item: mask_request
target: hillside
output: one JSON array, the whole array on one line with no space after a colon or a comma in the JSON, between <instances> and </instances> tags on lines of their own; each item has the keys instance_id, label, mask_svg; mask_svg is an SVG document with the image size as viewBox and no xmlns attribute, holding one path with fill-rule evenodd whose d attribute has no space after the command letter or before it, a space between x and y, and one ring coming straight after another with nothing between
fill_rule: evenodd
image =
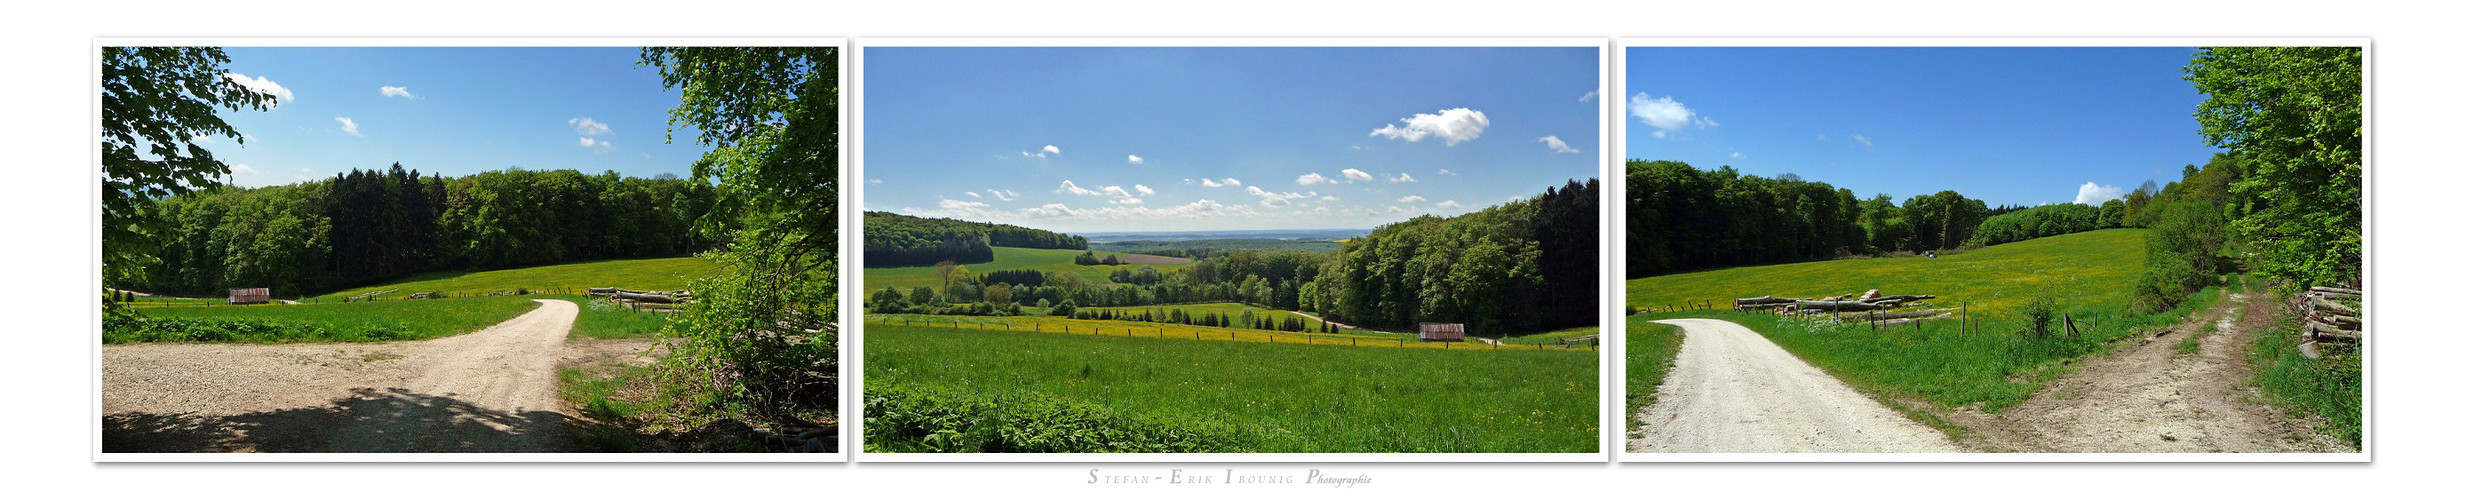
<instances>
[{"instance_id":1,"label":"hillside","mask_svg":"<svg viewBox=\"0 0 2466 500\"><path fill-rule=\"evenodd\" d=\"M1117 256L1127 262L1159 262L1155 264L1135 264L1082 266L1074 263L1074 258L1086 252L1081 250L991 247L992 260L985 262L965 264L971 274L1004 270L1030 270L1074 273L1090 283L1107 283L1109 274L1118 269L1135 269L1151 265L1162 271L1182 268L1189 264L1189 260L1111 252L1095 252L1097 257ZM862 290L876 291L890 285L904 290L921 286L941 286L932 265L921 265L898 267L876 267L868 265L863 271Z\"/></svg>"},{"instance_id":2,"label":"hillside","mask_svg":"<svg viewBox=\"0 0 2466 500\"><path fill-rule=\"evenodd\" d=\"M718 272L716 263L697 257L667 258L600 261L485 271L456 271L424 273L381 284L348 289L312 297L310 301L338 301L351 296L378 290L398 290L396 296L422 292L437 292L457 296L526 289L533 292L580 293L582 289L593 287L617 287L642 290L681 290L694 279Z\"/></svg>"},{"instance_id":3,"label":"hillside","mask_svg":"<svg viewBox=\"0 0 2466 500\"><path fill-rule=\"evenodd\" d=\"M2040 292L2059 291L2079 305L2121 305L2128 302L2133 273L2143 267L2146 229L2112 229L2034 239L1930 258L1918 257L1851 259L1719 269L1628 280L1626 290L1629 308L1654 308L1691 301L1713 301L1718 308L1727 308L1730 299L1768 295L1794 297L1828 296L1878 289L1887 294L1931 294L1943 297L1939 304L1967 301L1975 311L2008 310Z\"/></svg>"}]
</instances>

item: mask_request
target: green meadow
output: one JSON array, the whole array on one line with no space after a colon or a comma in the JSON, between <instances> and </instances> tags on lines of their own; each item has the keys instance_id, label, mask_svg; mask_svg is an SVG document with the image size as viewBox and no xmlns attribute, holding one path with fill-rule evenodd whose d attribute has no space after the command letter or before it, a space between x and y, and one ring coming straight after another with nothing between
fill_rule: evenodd
<instances>
[{"instance_id":1,"label":"green meadow","mask_svg":"<svg viewBox=\"0 0 2466 500\"><path fill-rule=\"evenodd\" d=\"M146 342L225 342L250 343L394 341L428 339L479 330L539 307L532 297L500 296L420 300L397 300L344 303L179 306L136 309L128 316L106 315L102 338L106 344Z\"/></svg>"},{"instance_id":2,"label":"green meadow","mask_svg":"<svg viewBox=\"0 0 2466 500\"><path fill-rule=\"evenodd\" d=\"M2145 315L2129 310L2129 292L2135 272L2143 267L2145 229L2113 229L2034 239L1930 258L1918 257L1855 259L1733 268L1635 279L1628 282L1629 308L1656 308L1663 304L1710 303L1707 309L1652 312L1630 318L1630 325L1663 318L1718 318L1740 323L1760 333L1802 359L1855 386L1903 407L1915 403L1941 411L1974 405L1990 413L2022 400L2068 368L2069 361L2104 348L2105 342L2149 329L2166 327L2216 301L2216 290L2199 292L2173 311ZM1876 288L1887 294L1932 294L1940 297L1918 307L1970 307L1968 322L1945 320L1884 327L1727 310L1732 298L1760 296L1811 297L1861 292ZM1636 372L1666 365L1677 349L1659 349L1664 333L1656 328L1629 339L1630 391L1652 391L1658 374ZM2037 297L2053 299L2054 335L2043 338L2024 334L2023 303ZM2061 317L2069 315L2080 335L2065 335Z\"/></svg>"},{"instance_id":3,"label":"green meadow","mask_svg":"<svg viewBox=\"0 0 2466 500\"><path fill-rule=\"evenodd\" d=\"M538 293L582 294L587 287L616 287L640 290L680 290L694 280L718 272L718 265L699 256L650 259L612 260L485 271L454 271L423 273L376 285L352 288L311 297L313 301L337 301L367 292L382 290L398 290L381 298L394 298L420 292L439 292L451 296L484 295L490 292L527 290Z\"/></svg>"},{"instance_id":4,"label":"green meadow","mask_svg":"<svg viewBox=\"0 0 2466 500\"><path fill-rule=\"evenodd\" d=\"M1587 350L1451 350L1372 348L996 331L983 329L867 324L865 358L867 448L876 452L1336 452L1589 453L1597 451L1597 353Z\"/></svg>"},{"instance_id":5,"label":"green meadow","mask_svg":"<svg viewBox=\"0 0 2466 500\"><path fill-rule=\"evenodd\" d=\"M1048 272L1073 273L1090 283L1108 283L1110 274L1117 269L1137 269L1151 265L1161 272L1189 266L1186 264L1132 264L1083 266L1075 263L1074 259L1086 251L1061 249L1035 249L1008 247L993 247L994 261L965 265L971 274L979 274L991 271L1029 269ZM942 284L933 266L867 268L863 270L863 288L868 294L894 285L904 292L915 287L924 286L938 287ZM1132 256L1137 254L1099 251L1094 253L1100 259L1106 256Z\"/></svg>"}]
</instances>

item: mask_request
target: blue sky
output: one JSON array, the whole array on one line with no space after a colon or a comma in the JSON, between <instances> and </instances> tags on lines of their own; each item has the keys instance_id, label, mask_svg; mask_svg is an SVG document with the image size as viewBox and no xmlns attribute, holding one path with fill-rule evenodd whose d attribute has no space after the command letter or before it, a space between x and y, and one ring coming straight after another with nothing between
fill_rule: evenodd
<instances>
[{"instance_id":1,"label":"blue sky","mask_svg":"<svg viewBox=\"0 0 2466 500\"><path fill-rule=\"evenodd\" d=\"M278 94L279 104L270 111L224 111L220 115L248 138L245 147L226 138L209 138L208 148L234 169L233 182L245 186L279 185L326 177L354 168L383 169L397 162L421 172L452 176L517 167L534 170L572 169L594 174L609 170L643 178L667 172L683 176L706 149L693 143L693 130L681 130L676 144L665 144L666 112L678 102L678 94L663 88L654 69L637 67L638 48L386 48L236 47L227 49L230 71L260 89Z\"/></svg>"},{"instance_id":2,"label":"blue sky","mask_svg":"<svg viewBox=\"0 0 2466 500\"><path fill-rule=\"evenodd\" d=\"M866 48L863 75L865 209L1003 223L1063 231L1126 231L1297 228L1367 228L1424 214L1456 215L1539 193L1547 187L1598 176L1602 99L1597 97L1600 49L1592 48L1088 48Z\"/></svg>"},{"instance_id":3,"label":"blue sky","mask_svg":"<svg viewBox=\"0 0 2466 500\"><path fill-rule=\"evenodd\" d=\"M1703 169L1731 165L1746 173L1769 177L1787 173L1853 190L1863 198L1886 192L1899 199L1951 189L1994 206L2097 201L2124 193L2148 179L2163 183L2179 179L2183 165L2205 163L2215 150L2202 144L2192 112L2203 97L2181 78L2192 48L1653 48L1628 48L1626 98L1622 104L1628 158L1684 161Z\"/></svg>"}]
</instances>

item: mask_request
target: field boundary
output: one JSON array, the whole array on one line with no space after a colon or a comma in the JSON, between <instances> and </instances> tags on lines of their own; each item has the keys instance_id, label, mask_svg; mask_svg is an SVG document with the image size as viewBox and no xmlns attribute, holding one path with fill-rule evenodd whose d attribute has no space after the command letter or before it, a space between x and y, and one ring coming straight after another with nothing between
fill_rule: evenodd
<instances>
[{"instance_id":1,"label":"field boundary","mask_svg":"<svg viewBox=\"0 0 2466 500\"><path fill-rule=\"evenodd\" d=\"M1042 320L1014 321L1008 320L940 321L918 318L886 317L868 314L863 323L891 326L917 326L1033 333L1106 336L1204 341L1229 341L1350 347L1487 351L1510 350L1537 351L1574 351L1597 352L1596 346L1573 346L1555 347L1533 344L1476 344L1456 342L1423 342L1415 338L1383 338L1335 334L1325 334L1167 324L1151 326L1111 323L1091 324L1089 320ZM1463 343L1466 347L1459 348L1454 345Z\"/></svg>"}]
</instances>

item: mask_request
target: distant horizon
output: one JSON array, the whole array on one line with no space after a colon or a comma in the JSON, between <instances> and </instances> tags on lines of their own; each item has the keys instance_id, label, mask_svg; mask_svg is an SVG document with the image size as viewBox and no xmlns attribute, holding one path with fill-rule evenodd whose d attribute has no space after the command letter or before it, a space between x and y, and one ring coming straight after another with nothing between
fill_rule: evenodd
<instances>
[{"instance_id":1,"label":"distant horizon","mask_svg":"<svg viewBox=\"0 0 2466 500\"><path fill-rule=\"evenodd\" d=\"M955 217L1074 233L1173 230L1332 229L1382 225L1424 215L1452 216L1539 194L1551 187L1601 176L1601 49L1597 47L1032 47L1028 48L880 47L866 51L861 209L924 217Z\"/></svg>"}]
</instances>

